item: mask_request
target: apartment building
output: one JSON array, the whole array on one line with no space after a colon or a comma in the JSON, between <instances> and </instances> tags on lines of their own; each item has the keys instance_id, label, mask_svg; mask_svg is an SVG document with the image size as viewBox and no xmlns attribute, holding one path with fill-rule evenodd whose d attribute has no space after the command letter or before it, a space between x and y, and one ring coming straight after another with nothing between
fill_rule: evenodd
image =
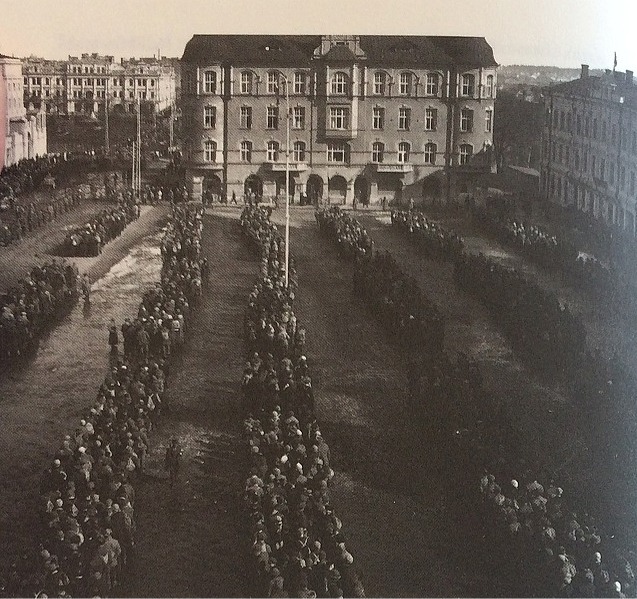
<instances>
[{"instance_id":1,"label":"apartment building","mask_svg":"<svg viewBox=\"0 0 637 599\"><path fill-rule=\"evenodd\" d=\"M331 203L374 203L394 199L451 198L466 189L476 174L490 170L497 68L492 49L484 38L462 37L369 36L326 35L322 36L196 35L187 43L181 63L181 99L184 159L195 198L206 190L226 196L252 194L274 197L285 196L286 152L290 173L290 194L296 202L302 193L312 199L329 197Z\"/></svg>"},{"instance_id":2,"label":"apartment building","mask_svg":"<svg viewBox=\"0 0 637 599\"><path fill-rule=\"evenodd\" d=\"M544 197L564 205L572 205L633 234L637 234L636 210L637 138L637 88L632 71L620 72L608 70L601 76L591 77L588 65L582 65L580 79L545 88L545 122L543 132L540 185Z\"/></svg>"}]
</instances>

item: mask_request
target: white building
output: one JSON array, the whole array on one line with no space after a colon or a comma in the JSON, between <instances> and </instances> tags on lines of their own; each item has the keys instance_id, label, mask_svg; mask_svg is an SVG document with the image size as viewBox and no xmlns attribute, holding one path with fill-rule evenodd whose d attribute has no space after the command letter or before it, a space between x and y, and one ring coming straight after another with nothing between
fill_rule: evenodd
<instances>
[{"instance_id":1,"label":"white building","mask_svg":"<svg viewBox=\"0 0 637 599\"><path fill-rule=\"evenodd\" d=\"M44 113L31 107L28 111L24 106L23 95L22 61L17 58L0 55L0 168L13 164L24 158L32 158L46 154L47 150L46 119Z\"/></svg>"}]
</instances>

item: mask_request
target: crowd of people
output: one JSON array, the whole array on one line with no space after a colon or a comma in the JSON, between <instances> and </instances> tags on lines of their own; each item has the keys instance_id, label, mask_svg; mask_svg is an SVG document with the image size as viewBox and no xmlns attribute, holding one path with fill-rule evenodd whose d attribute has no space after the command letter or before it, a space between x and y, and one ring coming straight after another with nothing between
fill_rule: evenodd
<instances>
[{"instance_id":1,"label":"crowd of people","mask_svg":"<svg viewBox=\"0 0 637 599\"><path fill-rule=\"evenodd\" d=\"M527 591L542 596L577 597L637 597L637 587L632 567L628 559L602 536L593 518L583 512L579 514L569 509L563 489L552 483L546 487L536 480L523 482L513 479L506 483L499 482L494 475L485 473L479 482L486 513L497 522L500 539L496 541L503 553L531 562L534 569L533 579L527 581ZM500 535L504 528L506 535Z\"/></svg>"},{"instance_id":2,"label":"crowd of people","mask_svg":"<svg viewBox=\"0 0 637 599\"><path fill-rule=\"evenodd\" d=\"M70 311L77 299L79 274L75 266L63 261L52 260L32 269L29 275L0 296L0 363L7 365L29 354L36 345L41 335L49 325Z\"/></svg>"},{"instance_id":3,"label":"crowd of people","mask_svg":"<svg viewBox=\"0 0 637 599\"><path fill-rule=\"evenodd\" d=\"M64 243L64 253L68 256L96 256L100 254L104 246L122 233L128 224L137 219L140 214L140 208L134 197L132 190L119 191L116 197L118 203L113 207L102 210L89 221L83 225L75 227L67 232Z\"/></svg>"},{"instance_id":4,"label":"crowd of people","mask_svg":"<svg viewBox=\"0 0 637 599\"><path fill-rule=\"evenodd\" d=\"M28 159L24 159L12 165L4 166L0 173L0 198L8 198L11 202L19 195L37 190L42 186L51 184L59 186L71 177L91 172L112 170L114 164L113 159L102 152L88 151L84 152L69 152L62 154L49 154L44 156Z\"/></svg>"},{"instance_id":5,"label":"crowd of people","mask_svg":"<svg viewBox=\"0 0 637 599\"><path fill-rule=\"evenodd\" d=\"M352 258L359 257L368 256L373 253L373 242L363 227L359 224L357 220L341 210L337 205L333 207L327 207L316 211L315 217L320 230L330 235L338 244L340 253L344 256Z\"/></svg>"},{"instance_id":6,"label":"crowd of people","mask_svg":"<svg viewBox=\"0 0 637 599\"><path fill-rule=\"evenodd\" d=\"M330 462L330 452L316 421L311 373L304 352L305 337L293 311L293 302L297 281L293 259L290 270L290 285L285 287L285 242L269 219L271 208L254 206L245 208L240 218L244 233L261 254L261 274L250 295L245 317L245 325L248 360L246 364L242 386L247 417L244 423L245 440L250 462L250 472L245 485L244 505L247 518L248 543L254 574L254 595L268 597L364 597L364 591L353 564L354 558L347 548L341 522L331 506L328 486L334 475Z\"/></svg>"},{"instance_id":7,"label":"crowd of people","mask_svg":"<svg viewBox=\"0 0 637 599\"><path fill-rule=\"evenodd\" d=\"M552 235L541 227L510 218L499 216L486 209L474 209L473 214L482 227L501 242L519 249L526 257L546 268L561 273L574 285L595 293L597 297L610 298L624 311L632 315L637 312L637 289L633 283L634 269L629 273L617 269L618 261L612 261L610 267L606 266L594 256L579 251L575 245L564 237Z\"/></svg>"},{"instance_id":8,"label":"crowd of people","mask_svg":"<svg viewBox=\"0 0 637 599\"><path fill-rule=\"evenodd\" d=\"M493 537L488 539L492 551L497 551L501 560L520 563L519 592L543 596L635 596L637 590L627 552L619 547L627 540L604 536L587 514L576 514L562 490L554 483L545 491L517 456L518 437L508 418L485 391L479 366L462 354L453 359L444 351L429 353L410 350L408 374L413 419L426 433L432 458L436 447L443 453L445 468L457 467L460 488L465 489L467 480L481 478L480 489L485 498L484 529L494 531ZM511 316L522 298L527 296L526 309L534 314L534 319L518 321L511 328L521 329L530 338L524 343L540 343L537 359L548 359L541 352L552 352L552 359L561 364L567 362L575 384L574 393L590 423L588 438L612 480L634 470L635 459L628 459L637 433L633 424L622 424L621 414L630 421L635 419L635 408L628 405L637 388L617 360L604 360L587 352L582 324L554 303L545 305L541 296L529 295L513 273L480 256L473 256L448 248L446 259L455 260L458 277L468 277L460 284L479 287L491 303L498 318ZM492 472L511 481L511 473L525 473L503 492ZM382 283L379 289L370 286L364 293L378 296L367 300L373 303L386 301ZM576 346L575 357L562 358L550 347L556 343L566 355ZM506 535L488 525L495 519L509 529ZM356 271L366 262L373 263L370 258L356 260ZM467 496L475 498L475 486ZM417 301L413 301L412 312L416 311ZM394 261L388 254L383 260ZM420 334L429 335L427 327ZM603 564L600 551L606 555Z\"/></svg>"},{"instance_id":9,"label":"crowd of people","mask_svg":"<svg viewBox=\"0 0 637 599\"><path fill-rule=\"evenodd\" d=\"M417 211L391 210L391 224L397 228L408 232L428 257L439 260L455 259L463 253L464 243L460 236L425 217L424 213Z\"/></svg>"},{"instance_id":10,"label":"crowd of people","mask_svg":"<svg viewBox=\"0 0 637 599\"><path fill-rule=\"evenodd\" d=\"M484 256L465 253L455 262L454 278L459 288L477 297L488 310L511 342L514 348L538 367L554 376L570 379L586 351L586 333L581 319L570 311L567 306L562 305L554 293L547 291L530 281L517 271L503 266Z\"/></svg>"},{"instance_id":11,"label":"crowd of people","mask_svg":"<svg viewBox=\"0 0 637 599\"><path fill-rule=\"evenodd\" d=\"M338 208L323 208L316 212L316 219L320 230L339 246L343 255L355 261L355 267L353 281L354 291L367 305L388 331L395 335L409 350L420 354L435 355L441 352L444 344L444 319L435 305L423 294L414 278L405 274L396 261L389 253L374 252L372 239L358 221Z\"/></svg>"},{"instance_id":12,"label":"crowd of people","mask_svg":"<svg viewBox=\"0 0 637 599\"><path fill-rule=\"evenodd\" d=\"M205 277L207 266L194 248L200 247L202 224L201 208L182 206L174 209L162 247L163 262L160 283L144 295L136 318L122 324L123 354L117 354L96 398L76 429L65 437L52 463L42 476L38 548L16 563L2 590L11 596L66 597L70 596L107 597L118 587L135 551L135 480L143 470L149 435L162 408L162 399L169 370L168 359L183 334L191 306L197 301L199 284L192 282ZM111 330L108 335L111 346L116 343ZM175 322L181 323L177 329L172 327Z\"/></svg>"}]
</instances>

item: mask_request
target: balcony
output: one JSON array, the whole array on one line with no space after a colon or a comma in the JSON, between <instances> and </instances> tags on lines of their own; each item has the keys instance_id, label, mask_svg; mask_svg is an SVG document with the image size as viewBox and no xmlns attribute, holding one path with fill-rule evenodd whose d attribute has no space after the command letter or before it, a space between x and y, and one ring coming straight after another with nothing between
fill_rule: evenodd
<instances>
[{"instance_id":1,"label":"balcony","mask_svg":"<svg viewBox=\"0 0 637 599\"><path fill-rule=\"evenodd\" d=\"M413 171L413 165L409 163L376 163L376 169L378 173L397 173L401 174L411 172Z\"/></svg>"},{"instance_id":2,"label":"balcony","mask_svg":"<svg viewBox=\"0 0 637 599\"><path fill-rule=\"evenodd\" d=\"M286 165L285 161L278 161L276 162L266 162L266 165L269 165L271 171L276 172L286 172ZM290 172L301 172L307 170L308 166L306 162L289 162L289 168Z\"/></svg>"}]
</instances>

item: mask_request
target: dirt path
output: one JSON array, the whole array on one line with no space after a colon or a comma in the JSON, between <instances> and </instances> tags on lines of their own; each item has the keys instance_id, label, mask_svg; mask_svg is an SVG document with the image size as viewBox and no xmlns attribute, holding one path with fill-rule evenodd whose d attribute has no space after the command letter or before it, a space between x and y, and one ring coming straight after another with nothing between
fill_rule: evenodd
<instances>
[{"instance_id":1,"label":"dirt path","mask_svg":"<svg viewBox=\"0 0 637 599\"><path fill-rule=\"evenodd\" d=\"M181 360L171 368L167 398L171 412L151 435L151 448L145 476L137 486L137 565L121 593L125 596L142 597L194 597L217 596L228 597L245 595L243 557L237 525L244 470L241 457L240 436L239 386L243 363L242 323L244 306L257 273L257 264L241 238L237 219L214 215L205 218L203 250L210 263L211 276L202 302L195 312ZM166 446L173 436L179 437L184 448L180 485L170 490L163 465Z\"/></svg>"}]
</instances>

